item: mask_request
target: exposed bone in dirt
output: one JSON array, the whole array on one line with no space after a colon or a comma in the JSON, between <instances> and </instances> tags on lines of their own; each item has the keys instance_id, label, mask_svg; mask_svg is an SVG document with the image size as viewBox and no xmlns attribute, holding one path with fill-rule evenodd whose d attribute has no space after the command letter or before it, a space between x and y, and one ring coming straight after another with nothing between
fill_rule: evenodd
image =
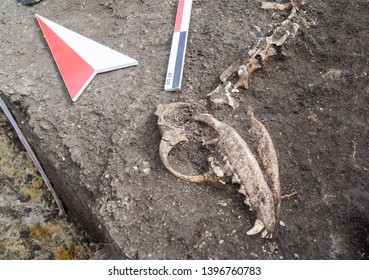
<instances>
[{"instance_id":1,"label":"exposed bone in dirt","mask_svg":"<svg viewBox=\"0 0 369 280\"><path fill-rule=\"evenodd\" d=\"M233 108L235 110L238 106L239 108L239 103L231 96L232 92L231 91L232 85L231 81L226 83L220 84L214 91L208 94L209 97L210 95L210 99L213 103L218 104L227 104Z\"/></svg>"},{"instance_id":2,"label":"exposed bone in dirt","mask_svg":"<svg viewBox=\"0 0 369 280\"><path fill-rule=\"evenodd\" d=\"M223 84L219 85L215 90L208 94L210 97L212 102L217 103L230 105L234 109L238 108L233 104L237 104L230 95L230 81L227 81L235 71L238 75L238 80L233 87L233 91L235 91L239 88L243 87L244 89L248 89L251 75L257 70L263 67L263 63L267 61L269 58L278 54L278 52L276 48L282 46L285 41L290 37L295 37L300 27L300 25L292 21L292 20L296 15L298 11L297 5L292 0L291 2L283 4L272 2L263 2L261 8L264 9L291 10L291 12L287 19L283 21L279 27L274 31L272 35L266 37L260 41L261 45L249 51L249 58L245 61L240 60L236 61L232 64L220 75L220 79Z\"/></svg>"},{"instance_id":3,"label":"exposed bone in dirt","mask_svg":"<svg viewBox=\"0 0 369 280\"><path fill-rule=\"evenodd\" d=\"M207 140L207 136L202 136L204 145L213 145L219 149L224 156L222 163L211 157L208 159L209 165L209 169L205 174L192 176L184 175L178 172L171 167L169 160L169 152L179 143L185 141L189 141L186 135L185 127L180 128L165 118L174 111L183 108L190 108L192 104L186 103L171 103L166 105L160 104L157 109L156 114L159 118L158 123L162 136L160 144L160 154L163 164L171 173L179 178L190 182L203 183L207 183L215 185L226 184L221 178L228 177L232 177L232 182L240 184L239 192L246 196L245 202L252 210L256 210L257 214L257 219L253 228L246 233L249 235L254 235L262 231L262 237L272 237L279 214L281 195L277 157L272 141L266 129L254 116L250 109L250 117L252 126L251 131L258 143L258 153L259 163L255 158L247 144L237 132L234 128L216 119L211 114L198 114L194 116L194 120L205 123L216 131L216 136Z\"/></svg>"},{"instance_id":4,"label":"exposed bone in dirt","mask_svg":"<svg viewBox=\"0 0 369 280\"><path fill-rule=\"evenodd\" d=\"M279 171L277 155L271 138L267 130L263 124L255 118L253 111L250 107L248 113L251 120L252 126L250 131L257 140L258 144L257 149L259 163L264 171L265 176L269 179L268 184L272 191L275 205L275 209L277 220L278 220L280 210L281 202L281 189L279 175Z\"/></svg>"},{"instance_id":5,"label":"exposed bone in dirt","mask_svg":"<svg viewBox=\"0 0 369 280\"><path fill-rule=\"evenodd\" d=\"M292 3L286 3L268 2L262 2L262 4L261 8L264 9L268 9L283 10L288 10L292 8Z\"/></svg>"},{"instance_id":6,"label":"exposed bone in dirt","mask_svg":"<svg viewBox=\"0 0 369 280\"><path fill-rule=\"evenodd\" d=\"M214 185L218 185L218 179L210 172L201 175L197 175L191 176L182 174L173 169L170 164L169 159L169 154L172 149L178 144L182 142L189 142L184 129L176 126L170 122L166 120L166 117L175 110L182 108L190 108L192 104L188 103L177 102L179 103L172 103L164 105L163 104L159 104L155 113L158 117L158 124L162 137L160 144L159 153L162 161L165 167L174 175L179 178L190 182L201 183L209 183Z\"/></svg>"}]
</instances>

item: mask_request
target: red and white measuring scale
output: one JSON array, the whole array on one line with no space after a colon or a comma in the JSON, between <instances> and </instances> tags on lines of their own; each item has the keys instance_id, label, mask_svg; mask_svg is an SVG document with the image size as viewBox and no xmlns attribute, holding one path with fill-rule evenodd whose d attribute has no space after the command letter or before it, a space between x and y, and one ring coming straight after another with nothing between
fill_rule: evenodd
<instances>
[{"instance_id":1,"label":"red and white measuring scale","mask_svg":"<svg viewBox=\"0 0 369 280\"><path fill-rule=\"evenodd\" d=\"M192 0L179 0L174 31L173 36L170 55L164 89L167 91L176 91L181 89L182 76L188 35L189 26L192 4Z\"/></svg>"},{"instance_id":2,"label":"red and white measuring scale","mask_svg":"<svg viewBox=\"0 0 369 280\"><path fill-rule=\"evenodd\" d=\"M136 65L139 63L136 60L129 57L92 40L36 14L36 17L47 42L69 93L72 100L76 101L81 94L95 76L96 74Z\"/></svg>"}]
</instances>

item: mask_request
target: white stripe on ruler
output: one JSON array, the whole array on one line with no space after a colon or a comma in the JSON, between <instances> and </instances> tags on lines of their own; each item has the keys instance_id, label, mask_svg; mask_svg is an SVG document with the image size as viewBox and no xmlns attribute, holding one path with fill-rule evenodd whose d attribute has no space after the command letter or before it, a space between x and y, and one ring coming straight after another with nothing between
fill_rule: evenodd
<instances>
[{"instance_id":1,"label":"white stripe on ruler","mask_svg":"<svg viewBox=\"0 0 369 280\"><path fill-rule=\"evenodd\" d=\"M181 27L181 31L187 31L188 33L190 20L192 5L192 0L185 0L183 12Z\"/></svg>"},{"instance_id":2,"label":"white stripe on ruler","mask_svg":"<svg viewBox=\"0 0 369 280\"><path fill-rule=\"evenodd\" d=\"M175 67L177 57L178 45L179 41L179 37L180 33L179 32L175 32L174 34L173 32L173 37L172 41L170 57L169 59L167 73L165 85L165 90L168 91L172 91L176 89L173 89L173 83Z\"/></svg>"}]
</instances>

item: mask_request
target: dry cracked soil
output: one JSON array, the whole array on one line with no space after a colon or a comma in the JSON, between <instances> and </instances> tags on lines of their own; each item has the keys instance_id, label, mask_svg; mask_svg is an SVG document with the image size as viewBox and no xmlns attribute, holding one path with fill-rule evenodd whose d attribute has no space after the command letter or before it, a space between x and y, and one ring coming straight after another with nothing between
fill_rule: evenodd
<instances>
[{"instance_id":1,"label":"dry cracked soil","mask_svg":"<svg viewBox=\"0 0 369 280\"><path fill-rule=\"evenodd\" d=\"M163 90L177 5L177 1L161 0L141 0L129 1L107 0L88 1L76 0L55 1L45 0L31 7L20 6L15 0L5 0L0 2L0 94L13 113L37 154L65 206L69 219L82 224L89 234L104 245L92 258L165 259L369 259L369 55L369 1L363 0L296 1L299 12L292 20L300 26L297 34L278 47L278 54L263 63L263 67L252 74L249 87L233 94L239 104L238 108L212 103L207 95L220 84L219 75L235 61L243 57L276 29L290 14L290 10L261 10L261 0L210 1L194 0L192 9L182 88L180 92L167 92ZM195 184L180 180L167 171L160 160L158 149L161 137L154 114L157 105L179 101L201 104L208 112L233 127L247 141L246 110L250 105L259 120L266 126L273 141L278 157L283 199L279 225L272 240L246 235L256 217L243 202L244 197L236 192L224 191L205 184ZM35 17L36 13L138 60L138 66L97 75L77 101L71 101ZM204 169L203 150L199 146L181 145L173 152L172 163L185 170L189 165Z\"/></svg>"}]
</instances>

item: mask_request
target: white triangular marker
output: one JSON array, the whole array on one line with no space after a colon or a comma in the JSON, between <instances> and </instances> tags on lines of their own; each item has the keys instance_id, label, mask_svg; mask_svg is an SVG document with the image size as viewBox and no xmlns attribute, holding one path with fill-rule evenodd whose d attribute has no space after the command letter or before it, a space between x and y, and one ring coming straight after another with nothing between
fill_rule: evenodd
<instances>
[{"instance_id":1,"label":"white triangular marker","mask_svg":"<svg viewBox=\"0 0 369 280\"><path fill-rule=\"evenodd\" d=\"M137 61L129 57L107 47L53 22L36 14L36 17L48 44L72 100L76 101L81 94L97 73L100 73L127 67L137 65Z\"/></svg>"}]
</instances>

